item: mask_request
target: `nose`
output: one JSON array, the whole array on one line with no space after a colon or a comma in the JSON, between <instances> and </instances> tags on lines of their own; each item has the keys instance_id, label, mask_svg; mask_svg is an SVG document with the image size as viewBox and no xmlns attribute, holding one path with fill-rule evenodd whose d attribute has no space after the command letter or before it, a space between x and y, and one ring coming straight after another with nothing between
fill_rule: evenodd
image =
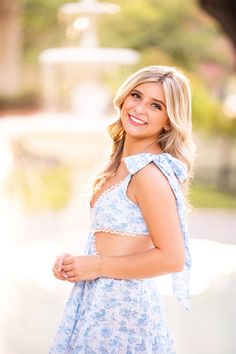
<instances>
[{"instance_id":1,"label":"nose","mask_svg":"<svg viewBox=\"0 0 236 354\"><path fill-rule=\"evenodd\" d=\"M147 113L146 112L146 108L144 102L139 102L139 104L138 102L136 106L135 104L135 113L138 115Z\"/></svg>"}]
</instances>

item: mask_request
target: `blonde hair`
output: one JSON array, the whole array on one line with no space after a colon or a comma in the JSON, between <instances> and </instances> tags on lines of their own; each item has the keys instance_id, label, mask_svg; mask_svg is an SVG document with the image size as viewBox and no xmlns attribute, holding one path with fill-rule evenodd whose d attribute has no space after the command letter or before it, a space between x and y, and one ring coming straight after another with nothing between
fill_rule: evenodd
<instances>
[{"instance_id":1,"label":"blonde hair","mask_svg":"<svg viewBox=\"0 0 236 354\"><path fill-rule=\"evenodd\" d=\"M182 72L174 67L156 65L145 67L131 75L121 86L118 90L114 98L113 102L118 114L118 120L108 127L108 131L113 141L112 151L108 165L105 168L98 176L94 184L94 194L104 182L109 178L115 175L121 160L125 138L125 132L120 117L121 109L125 99L134 88L142 83L151 82L161 83L166 101L166 109L169 120L169 128L167 132L163 130L156 142L160 144L163 151L170 154L186 164L188 173L187 179L181 185L186 198L189 184L189 179L192 175L194 154L194 145L192 139L191 99L191 91L188 79Z\"/></svg>"}]
</instances>

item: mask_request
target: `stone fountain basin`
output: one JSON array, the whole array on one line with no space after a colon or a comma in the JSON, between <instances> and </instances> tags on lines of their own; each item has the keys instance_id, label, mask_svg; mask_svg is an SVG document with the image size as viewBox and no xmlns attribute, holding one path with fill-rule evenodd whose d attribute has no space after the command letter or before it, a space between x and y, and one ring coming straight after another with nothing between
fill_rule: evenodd
<instances>
[{"instance_id":1,"label":"stone fountain basin","mask_svg":"<svg viewBox=\"0 0 236 354\"><path fill-rule=\"evenodd\" d=\"M75 16L83 14L90 14L88 15L95 14L114 14L120 11L120 6L116 4L110 3L97 3L93 1L89 3L85 1L82 3L67 3L60 6L59 11L60 12L66 15Z\"/></svg>"},{"instance_id":2,"label":"stone fountain basin","mask_svg":"<svg viewBox=\"0 0 236 354\"><path fill-rule=\"evenodd\" d=\"M24 116L10 117L1 119L0 124L0 142L4 137L4 141L15 141L22 142L27 150L43 157L52 156L58 158L62 161L69 163L90 164L91 168L102 160L107 156L111 150L111 141L106 132L106 127L111 121L107 119L95 120L91 121L86 119L80 119L68 113L62 114L51 114L44 112L42 113L33 115L29 118Z\"/></svg>"}]
</instances>

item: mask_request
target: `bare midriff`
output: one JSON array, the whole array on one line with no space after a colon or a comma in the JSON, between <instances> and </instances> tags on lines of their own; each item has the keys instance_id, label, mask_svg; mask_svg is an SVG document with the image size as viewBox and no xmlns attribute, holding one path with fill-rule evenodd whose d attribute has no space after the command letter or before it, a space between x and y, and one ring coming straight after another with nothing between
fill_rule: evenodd
<instances>
[{"instance_id":1,"label":"bare midriff","mask_svg":"<svg viewBox=\"0 0 236 354\"><path fill-rule=\"evenodd\" d=\"M151 237L148 235L137 235L133 236L121 235L109 232L96 232L94 236L95 237L96 249L99 255L104 256L123 256L130 255L146 251L154 247Z\"/></svg>"}]
</instances>

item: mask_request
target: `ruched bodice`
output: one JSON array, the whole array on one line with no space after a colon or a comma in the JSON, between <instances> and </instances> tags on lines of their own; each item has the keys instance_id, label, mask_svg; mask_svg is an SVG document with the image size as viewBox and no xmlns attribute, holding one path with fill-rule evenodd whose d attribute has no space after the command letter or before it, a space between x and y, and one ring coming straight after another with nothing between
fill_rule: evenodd
<instances>
[{"instance_id":1,"label":"ruched bodice","mask_svg":"<svg viewBox=\"0 0 236 354\"><path fill-rule=\"evenodd\" d=\"M128 197L126 193L128 185L132 176L130 173L126 178L113 186L106 191L99 197L94 206L91 210L91 226L93 232L103 231L118 234L130 236L134 236L142 234L148 234L148 230L143 218L140 208L132 201Z\"/></svg>"}]
</instances>

